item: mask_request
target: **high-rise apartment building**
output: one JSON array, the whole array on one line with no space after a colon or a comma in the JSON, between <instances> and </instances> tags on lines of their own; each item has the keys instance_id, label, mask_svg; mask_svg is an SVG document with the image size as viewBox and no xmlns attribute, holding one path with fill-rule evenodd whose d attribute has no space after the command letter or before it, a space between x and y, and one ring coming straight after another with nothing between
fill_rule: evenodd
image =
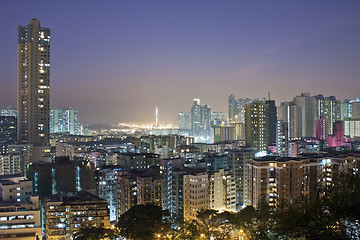
<instances>
[{"instance_id":1,"label":"high-rise apartment building","mask_svg":"<svg viewBox=\"0 0 360 240\"><path fill-rule=\"evenodd\" d=\"M350 101L352 113L351 116L352 119L360 119L360 97L356 97L355 99Z\"/></svg>"},{"instance_id":2,"label":"high-rise apartment building","mask_svg":"<svg viewBox=\"0 0 360 240\"><path fill-rule=\"evenodd\" d=\"M248 161L248 205L252 205L256 208L259 207L262 202L267 202L271 207L276 207L283 203L289 203L291 204L302 196L308 194L309 190L309 185L304 183L308 178L304 176L309 173L309 168L305 165L311 161L309 159L295 158L280 158L267 156L265 157L252 159Z\"/></svg>"},{"instance_id":3,"label":"high-rise apartment building","mask_svg":"<svg viewBox=\"0 0 360 240\"><path fill-rule=\"evenodd\" d=\"M52 108L50 110L50 133L68 133L73 135L78 133L77 129L78 121L77 114L77 110L74 109L70 107L71 108L62 108L64 109Z\"/></svg>"},{"instance_id":4,"label":"high-rise apartment building","mask_svg":"<svg viewBox=\"0 0 360 240\"><path fill-rule=\"evenodd\" d=\"M255 152L262 151L268 151L269 141L269 134L268 127L269 123L268 112L268 104L266 104L262 101L256 101L246 105L245 129L245 137L246 145L252 147Z\"/></svg>"},{"instance_id":5,"label":"high-rise apartment building","mask_svg":"<svg viewBox=\"0 0 360 240\"><path fill-rule=\"evenodd\" d=\"M301 138L302 134L302 109L293 102L282 102L278 108L278 120L282 121L288 125L288 131L287 135L288 139Z\"/></svg>"},{"instance_id":6,"label":"high-rise apartment building","mask_svg":"<svg viewBox=\"0 0 360 240\"><path fill-rule=\"evenodd\" d=\"M233 150L228 152L228 168L235 180L236 198L236 210L239 211L246 206L248 184L247 180L248 176L247 168L248 160L254 158L254 152L248 148L244 148L239 150Z\"/></svg>"},{"instance_id":7,"label":"high-rise apartment building","mask_svg":"<svg viewBox=\"0 0 360 240\"><path fill-rule=\"evenodd\" d=\"M235 98L232 94L228 98L228 118L229 122L236 122L245 123L245 106L253 101L253 100L248 98L244 99L241 98L237 100Z\"/></svg>"},{"instance_id":8,"label":"high-rise apartment building","mask_svg":"<svg viewBox=\"0 0 360 240\"><path fill-rule=\"evenodd\" d=\"M49 114L50 92L50 29L39 26L41 22L34 18L30 22L28 26L18 26L18 113L18 142L23 143L32 144L36 146L44 146L49 145Z\"/></svg>"},{"instance_id":9,"label":"high-rise apartment building","mask_svg":"<svg viewBox=\"0 0 360 240\"><path fill-rule=\"evenodd\" d=\"M326 116L328 121L327 130L327 134L333 134L333 123L336 121L341 119L341 101L335 99L337 98L333 96L325 97L322 95L318 95L313 97L315 100L315 119L319 119L322 118L322 114Z\"/></svg>"},{"instance_id":10,"label":"high-rise apartment building","mask_svg":"<svg viewBox=\"0 0 360 240\"><path fill-rule=\"evenodd\" d=\"M268 106L268 131L269 141L269 145L276 145L276 141L277 123L277 109L275 105L275 100L268 100L265 102Z\"/></svg>"},{"instance_id":11,"label":"high-rise apartment building","mask_svg":"<svg viewBox=\"0 0 360 240\"><path fill-rule=\"evenodd\" d=\"M288 131L288 122L282 121L284 120L279 120L277 124L277 141L276 150L279 156L284 157L288 157L289 144Z\"/></svg>"},{"instance_id":12,"label":"high-rise apartment building","mask_svg":"<svg viewBox=\"0 0 360 240\"><path fill-rule=\"evenodd\" d=\"M302 93L301 95L297 96L294 98L295 102L295 104L301 108L301 115L302 133L302 137L312 137L314 134L314 125L313 121L315 118L315 99L311 97L309 93Z\"/></svg>"}]
</instances>

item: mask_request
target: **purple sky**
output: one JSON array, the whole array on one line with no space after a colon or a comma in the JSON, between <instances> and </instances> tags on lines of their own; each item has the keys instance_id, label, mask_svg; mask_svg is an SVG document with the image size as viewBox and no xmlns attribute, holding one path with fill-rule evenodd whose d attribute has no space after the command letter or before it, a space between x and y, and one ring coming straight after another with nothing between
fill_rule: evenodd
<instances>
[{"instance_id":1,"label":"purple sky","mask_svg":"<svg viewBox=\"0 0 360 240\"><path fill-rule=\"evenodd\" d=\"M236 98L253 98L266 97L269 91L277 103L290 100L299 93L307 91L313 94L335 95L338 99L353 98L360 95L360 1L312 1L264 1L212 0L116 1L87 1L0 1L0 27L1 31L0 46L0 108L10 105L16 105L17 49L17 24L26 25L34 17L40 20L42 26L51 28L51 105L59 107L71 106L78 109L79 118L82 123L89 124L103 122L111 123L135 121L139 122L154 121L155 105L159 108L160 122L177 120L177 112L190 110L193 98L201 98L201 103L210 105L214 111L222 111L227 114L227 96L233 93Z\"/></svg>"}]
</instances>

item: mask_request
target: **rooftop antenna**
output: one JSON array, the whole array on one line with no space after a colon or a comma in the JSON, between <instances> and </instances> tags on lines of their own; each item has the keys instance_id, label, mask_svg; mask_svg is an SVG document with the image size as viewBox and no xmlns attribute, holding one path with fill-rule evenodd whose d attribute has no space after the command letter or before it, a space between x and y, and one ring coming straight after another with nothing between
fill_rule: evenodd
<instances>
[{"instance_id":1,"label":"rooftop antenna","mask_svg":"<svg viewBox=\"0 0 360 240\"><path fill-rule=\"evenodd\" d=\"M270 102L270 92L268 92L268 99Z\"/></svg>"}]
</instances>

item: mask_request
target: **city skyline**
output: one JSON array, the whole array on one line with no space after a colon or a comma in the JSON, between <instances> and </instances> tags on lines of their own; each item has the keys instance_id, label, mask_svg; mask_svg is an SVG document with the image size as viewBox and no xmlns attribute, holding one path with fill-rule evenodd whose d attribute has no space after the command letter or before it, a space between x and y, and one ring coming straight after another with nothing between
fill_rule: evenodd
<instances>
[{"instance_id":1,"label":"city skyline","mask_svg":"<svg viewBox=\"0 0 360 240\"><path fill-rule=\"evenodd\" d=\"M7 37L0 40L2 73L0 93L0 108L10 105L16 106L16 54L17 24L25 26L31 18L37 18L43 26L52 30L51 63L51 106L64 107L71 106L79 110L79 121L89 124L102 122L113 123L124 121L155 122L155 106L159 108L159 122L176 121L178 112L184 111L190 107L194 98L200 98L202 103L210 105L213 111L221 111L227 114L227 102L229 94L233 94L238 98L257 98L266 97L269 91L277 106L282 101L288 101L302 92L308 92L312 95L322 94L326 96L333 95L342 100L346 98L353 99L359 95L358 82L360 70L357 66L360 59L359 32L360 18L358 14L360 3L351 0L345 5L333 1L325 3L315 3L308 1L296 3L280 2L276 4L263 3L259 4L249 3L202 1L194 3L156 1L151 3L140 1L135 3L123 2L112 2L108 4L76 2L70 5L55 3L42 5L40 0L32 6L19 6L19 1L0 4L8 11L0 17L3 23L2 31Z\"/></svg>"}]
</instances>

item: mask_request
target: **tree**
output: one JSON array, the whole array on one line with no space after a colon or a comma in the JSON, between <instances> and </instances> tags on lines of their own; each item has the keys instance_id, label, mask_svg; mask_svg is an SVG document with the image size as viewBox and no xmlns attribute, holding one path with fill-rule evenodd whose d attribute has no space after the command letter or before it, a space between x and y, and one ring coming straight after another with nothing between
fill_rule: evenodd
<instances>
[{"instance_id":1,"label":"tree","mask_svg":"<svg viewBox=\"0 0 360 240\"><path fill-rule=\"evenodd\" d=\"M277 233L279 237L288 238L323 239L358 239L360 236L359 227L360 215L360 177L349 173L334 174L331 183L325 185L319 188L319 196L314 202L307 198L300 199L291 205L282 204L272 217L276 223L273 231Z\"/></svg>"},{"instance_id":2,"label":"tree","mask_svg":"<svg viewBox=\"0 0 360 240\"><path fill-rule=\"evenodd\" d=\"M120 216L118 222L117 226L119 230L120 235L129 239L144 240L148 240L155 239L157 235L161 233L165 226L162 217L162 211L160 207L156 205L152 204L147 204L145 205L138 205L131 207L129 211Z\"/></svg>"},{"instance_id":3,"label":"tree","mask_svg":"<svg viewBox=\"0 0 360 240\"><path fill-rule=\"evenodd\" d=\"M83 228L80 228L80 230L74 234L73 238L76 240L97 240L101 239L106 240L114 239L118 236L117 235L115 231L111 229L107 229L100 227L87 227Z\"/></svg>"}]
</instances>

